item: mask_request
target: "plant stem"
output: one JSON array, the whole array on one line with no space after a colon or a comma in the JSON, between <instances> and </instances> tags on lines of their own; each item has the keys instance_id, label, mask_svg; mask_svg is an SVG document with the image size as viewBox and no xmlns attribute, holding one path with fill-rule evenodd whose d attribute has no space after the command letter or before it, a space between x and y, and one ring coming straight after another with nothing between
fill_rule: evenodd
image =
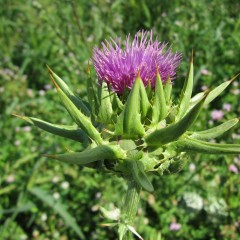
<instances>
[{"instance_id":1,"label":"plant stem","mask_svg":"<svg viewBox=\"0 0 240 240\"><path fill-rule=\"evenodd\" d=\"M128 180L128 188L123 207L122 206L121 217L121 221L123 225L119 227L119 236L123 236L122 240L131 240L133 239L132 232L128 230L127 225L132 226L133 226L135 218L138 208L138 203L139 205L141 187L134 181L130 180L129 182Z\"/></svg>"}]
</instances>

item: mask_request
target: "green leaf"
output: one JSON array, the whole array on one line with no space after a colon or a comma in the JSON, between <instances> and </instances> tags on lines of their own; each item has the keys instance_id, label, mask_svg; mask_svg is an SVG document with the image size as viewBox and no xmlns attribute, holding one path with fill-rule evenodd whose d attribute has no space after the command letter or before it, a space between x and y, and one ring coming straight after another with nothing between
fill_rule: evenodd
<instances>
[{"instance_id":1,"label":"green leaf","mask_svg":"<svg viewBox=\"0 0 240 240\"><path fill-rule=\"evenodd\" d=\"M179 104L178 113L176 117L176 121L177 121L183 117L186 113L186 112L189 107L191 97L192 93L193 85L193 52L192 55L189 67L188 75L184 83L184 85L181 93L180 100Z\"/></svg>"},{"instance_id":2,"label":"green leaf","mask_svg":"<svg viewBox=\"0 0 240 240\"><path fill-rule=\"evenodd\" d=\"M65 223L68 227L72 228L75 233L83 240L86 239L86 238L83 233L79 226L77 224L76 220L67 210L68 207L65 205L59 202L60 201L56 202L54 199L49 193L42 189L37 187L34 187L28 190L31 193L43 202L45 203L52 208L56 212L64 219Z\"/></svg>"},{"instance_id":3,"label":"green leaf","mask_svg":"<svg viewBox=\"0 0 240 240\"><path fill-rule=\"evenodd\" d=\"M169 77L164 86L164 88L165 97L167 105L170 105L171 95L172 90L172 86L170 78Z\"/></svg>"},{"instance_id":4,"label":"green leaf","mask_svg":"<svg viewBox=\"0 0 240 240\"><path fill-rule=\"evenodd\" d=\"M102 144L103 141L100 134L96 128L93 125L89 117L85 116L73 103L68 97L59 87L55 82L56 88L57 90L61 100L67 110L72 118L83 131L94 141L98 144Z\"/></svg>"},{"instance_id":5,"label":"green leaf","mask_svg":"<svg viewBox=\"0 0 240 240\"><path fill-rule=\"evenodd\" d=\"M152 125L156 125L158 123L163 119L166 117L167 113L166 101L164 92L163 87L162 81L160 76L158 72L156 78L155 92L155 95L152 108Z\"/></svg>"},{"instance_id":6,"label":"green leaf","mask_svg":"<svg viewBox=\"0 0 240 240\"><path fill-rule=\"evenodd\" d=\"M47 66L51 76L52 76L59 87L67 96L74 104L79 110L87 116L90 116L91 114L91 113L86 105L85 105L81 99L74 94L63 80L57 75Z\"/></svg>"},{"instance_id":7,"label":"green leaf","mask_svg":"<svg viewBox=\"0 0 240 240\"><path fill-rule=\"evenodd\" d=\"M144 85L141 79L140 80L140 96L139 94L140 98L139 100L140 104L140 111L142 120L144 120L147 115L148 111L150 107L150 103L149 102L147 93Z\"/></svg>"},{"instance_id":8,"label":"green leaf","mask_svg":"<svg viewBox=\"0 0 240 240\"><path fill-rule=\"evenodd\" d=\"M232 119L218 126L204 131L195 132L189 137L194 138L200 140L209 140L217 137L221 135L235 126L239 121L236 117L235 119Z\"/></svg>"},{"instance_id":9,"label":"green leaf","mask_svg":"<svg viewBox=\"0 0 240 240\"><path fill-rule=\"evenodd\" d=\"M190 109L198 103L204 95L204 92L201 92L195 95L195 96L191 98L190 103L190 108L189 106Z\"/></svg>"},{"instance_id":10,"label":"green leaf","mask_svg":"<svg viewBox=\"0 0 240 240\"><path fill-rule=\"evenodd\" d=\"M97 120L100 122L105 123L105 124L112 123L112 118L113 112L111 100L107 84L104 82L102 82L101 90L100 95L100 104L99 109L98 116Z\"/></svg>"},{"instance_id":11,"label":"green leaf","mask_svg":"<svg viewBox=\"0 0 240 240\"><path fill-rule=\"evenodd\" d=\"M223 83L211 91L206 99L205 104L206 105L210 103L211 102L226 89L239 75L239 74L237 75L233 78L230 80Z\"/></svg>"},{"instance_id":12,"label":"green leaf","mask_svg":"<svg viewBox=\"0 0 240 240\"><path fill-rule=\"evenodd\" d=\"M211 91L209 92L208 97L207 97L205 102L204 105L208 105L211 102L217 97L232 83L240 74L238 74L230 80L227 81L221 84L217 87ZM191 100L191 106L193 106L200 101L202 95L203 97L204 93L198 93L198 94L194 96Z\"/></svg>"},{"instance_id":13,"label":"green leaf","mask_svg":"<svg viewBox=\"0 0 240 240\"><path fill-rule=\"evenodd\" d=\"M180 120L176 123L174 123L164 128L156 130L145 137L145 142L147 146L160 146L176 140L177 139L189 129L193 124L197 118L201 110L207 95L205 95L200 102L196 105Z\"/></svg>"},{"instance_id":14,"label":"green leaf","mask_svg":"<svg viewBox=\"0 0 240 240\"><path fill-rule=\"evenodd\" d=\"M111 94L112 107L114 112L117 113L121 112L123 110L124 106L123 104L116 93L117 92L111 92L110 96Z\"/></svg>"},{"instance_id":15,"label":"green leaf","mask_svg":"<svg viewBox=\"0 0 240 240\"><path fill-rule=\"evenodd\" d=\"M115 126L115 135L123 135L124 137L131 138L136 138L140 136L143 136L145 132L144 128L141 122L140 105L140 91L141 81L142 81L138 76L135 81L132 89L125 104L125 107L122 113L121 113Z\"/></svg>"},{"instance_id":16,"label":"green leaf","mask_svg":"<svg viewBox=\"0 0 240 240\"><path fill-rule=\"evenodd\" d=\"M43 129L43 130L53 134L56 135L67 138L77 141L81 142L86 143L89 141L88 137L85 133L85 132L75 126L69 126L54 124L35 118L15 115L41 129Z\"/></svg>"},{"instance_id":17,"label":"green leaf","mask_svg":"<svg viewBox=\"0 0 240 240\"><path fill-rule=\"evenodd\" d=\"M130 160L132 171L132 175L134 180L144 189L149 192L153 192L154 190L154 189L145 172L144 173L144 168L143 163L137 160Z\"/></svg>"},{"instance_id":18,"label":"green leaf","mask_svg":"<svg viewBox=\"0 0 240 240\"><path fill-rule=\"evenodd\" d=\"M109 145L101 145L91 149L87 149L81 152L74 152L62 154L54 155L44 155L47 157L59 160L59 161L72 164L84 165L97 161L107 159L111 160L116 159L123 159L127 156L126 155L125 151L119 146Z\"/></svg>"},{"instance_id":19,"label":"green leaf","mask_svg":"<svg viewBox=\"0 0 240 240\"><path fill-rule=\"evenodd\" d=\"M149 81L148 80L148 84L146 88L146 92L149 100L151 100L153 95L153 91L151 86L151 82Z\"/></svg>"},{"instance_id":20,"label":"green leaf","mask_svg":"<svg viewBox=\"0 0 240 240\"><path fill-rule=\"evenodd\" d=\"M221 144L206 142L194 139L188 138L184 140L179 140L171 144L169 147L173 147L175 150L185 152L199 153L218 154L240 154L240 144Z\"/></svg>"},{"instance_id":21,"label":"green leaf","mask_svg":"<svg viewBox=\"0 0 240 240\"><path fill-rule=\"evenodd\" d=\"M137 232L134 228L135 227L133 227L129 225L127 225L127 227L132 233L138 237L138 239L143 240L143 239Z\"/></svg>"}]
</instances>

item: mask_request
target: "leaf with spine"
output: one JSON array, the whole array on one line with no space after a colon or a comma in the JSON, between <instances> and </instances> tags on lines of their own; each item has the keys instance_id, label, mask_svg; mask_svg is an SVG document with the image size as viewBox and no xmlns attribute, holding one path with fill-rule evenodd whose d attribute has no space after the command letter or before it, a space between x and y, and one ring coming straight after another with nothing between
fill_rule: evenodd
<instances>
[{"instance_id":1,"label":"leaf with spine","mask_svg":"<svg viewBox=\"0 0 240 240\"><path fill-rule=\"evenodd\" d=\"M240 74L237 74L236 76L229 80L225 82L224 82L217 87L210 91L208 97L207 97L204 105L207 105L220 95L233 81L237 78ZM201 97L205 94L202 92L197 94L191 99L190 103L190 107L194 106L196 104L200 101Z\"/></svg>"},{"instance_id":2,"label":"leaf with spine","mask_svg":"<svg viewBox=\"0 0 240 240\"><path fill-rule=\"evenodd\" d=\"M117 225L120 226L118 228L119 240L123 240L124 238L125 235L127 238L126 234L128 230L128 226L127 228L126 224L119 223L121 224Z\"/></svg>"},{"instance_id":3,"label":"leaf with spine","mask_svg":"<svg viewBox=\"0 0 240 240\"><path fill-rule=\"evenodd\" d=\"M80 142L85 143L87 144L89 141L88 137L85 133L85 132L80 129L76 126L70 126L55 124L50 123L36 118L30 117L21 116L13 114L16 116L43 130L53 134Z\"/></svg>"},{"instance_id":4,"label":"leaf with spine","mask_svg":"<svg viewBox=\"0 0 240 240\"><path fill-rule=\"evenodd\" d=\"M118 113L122 111L124 107L123 103L122 102L119 98L117 94L115 93L117 92L111 92L110 95L112 104L112 108L115 113Z\"/></svg>"},{"instance_id":5,"label":"leaf with spine","mask_svg":"<svg viewBox=\"0 0 240 240\"><path fill-rule=\"evenodd\" d=\"M210 129L203 131L195 132L189 137L200 140L209 140L217 137L221 135L229 130L235 126L239 121L236 117L235 119L232 119L220 125Z\"/></svg>"},{"instance_id":6,"label":"leaf with spine","mask_svg":"<svg viewBox=\"0 0 240 240\"><path fill-rule=\"evenodd\" d=\"M81 152L74 152L62 154L52 155L43 155L47 157L58 160L62 162L73 164L77 164L83 166L90 163L106 159L112 160L117 159L125 159L126 157L126 152L118 146L110 145L101 145L91 149L87 149Z\"/></svg>"},{"instance_id":7,"label":"leaf with spine","mask_svg":"<svg viewBox=\"0 0 240 240\"><path fill-rule=\"evenodd\" d=\"M143 239L137 232L134 228L135 227L133 227L129 225L127 225L127 228L135 235L141 240L143 240Z\"/></svg>"},{"instance_id":8,"label":"leaf with spine","mask_svg":"<svg viewBox=\"0 0 240 240\"><path fill-rule=\"evenodd\" d=\"M47 66L48 69L50 74L55 81L59 87L67 96L81 112L85 114L86 116L90 116L91 114L88 108L81 99L74 94L63 80L51 70L49 66Z\"/></svg>"},{"instance_id":9,"label":"leaf with spine","mask_svg":"<svg viewBox=\"0 0 240 240\"><path fill-rule=\"evenodd\" d=\"M189 109L190 109L198 103L204 95L204 92L201 92L192 97L190 101L190 105Z\"/></svg>"},{"instance_id":10,"label":"leaf with spine","mask_svg":"<svg viewBox=\"0 0 240 240\"><path fill-rule=\"evenodd\" d=\"M190 138L186 138L188 139L180 140L179 140L171 144L169 147L173 148L175 151L188 152L197 153L216 154L240 154L240 144L224 144L212 143L199 140Z\"/></svg>"},{"instance_id":11,"label":"leaf with spine","mask_svg":"<svg viewBox=\"0 0 240 240\"><path fill-rule=\"evenodd\" d=\"M67 210L68 207L59 201L57 203L56 201L49 193L42 189L38 187L33 187L28 190L28 191L39 199L43 202L49 206L64 219L66 225L72 229L78 236L80 238L83 240L86 239L82 231L79 227L76 221L76 220Z\"/></svg>"},{"instance_id":12,"label":"leaf with spine","mask_svg":"<svg viewBox=\"0 0 240 240\"><path fill-rule=\"evenodd\" d=\"M153 101L152 112L152 125L155 125L165 118L167 114L166 101L161 78L158 72L157 71L156 79L155 92L155 96Z\"/></svg>"},{"instance_id":13,"label":"leaf with spine","mask_svg":"<svg viewBox=\"0 0 240 240\"><path fill-rule=\"evenodd\" d=\"M146 88L146 92L149 100L151 100L153 95L153 93L151 83L149 80Z\"/></svg>"},{"instance_id":14,"label":"leaf with spine","mask_svg":"<svg viewBox=\"0 0 240 240\"><path fill-rule=\"evenodd\" d=\"M206 94L197 105L196 105L180 120L176 123L174 123L164 128L156 130L145 137L145 144L148 146L160 146L176 140L188 130L193 124L197 118L201 110L205 100L207 96L207 94Z\"/></svg>"},{"instance_id":15,"label":"leaf with spine","mask_svg":"<svg viewBox=\"0 0 240 240\"><path fill-rule=\"evenodd\" d=\"M91 77L90 70L90 66L88 65L88 73L87 90L88 100L91 107L92 113L95 116L95 118L98 113L99 107L99 101L97 97L97 92L94 87L95 83L94 83L92 78Z\"/></svg>"},{"instance_id":16,"label":"leaf with spine","mask_svg":"<svg viewBox=\"0 0 240 240\"><path fill-rule=\"evenodd\" d=\"M232 83L239 75L239 74L237 75L230 80L223 83L222 84L215 88L211 91L206 99L205 105L209 104L211 102L217 97Z\"/></svg>"},{"instance_id":17,"label":"leaf with spine","mask_svg":"<svg viewBox=\"0 0 240 240\"><path fill-rule=\"evenodd\" d=\"M189 107L191 97L193 88L193 53L192 51L192 56L190 62L188 73L188 75L184 83L184 85L181 93L180 100L179 104L178 113L176 117L176 121L177 121L182 118L185 114L186 112Z\"/></svg>"},{"instance_id":18,"label":"leaf with spine","mask_svg":"<svg viewBox=\"0 0 240 240\"><path fill-rule=\"evenodd\" d=\"M130 162L132 170L132 175L134 180L144 189L149 192L153 192L154 190L154 189L146 174L144 170L144 166L143 163L137 160L130 160Z\"/></svg>"},{"instance_id":19,"label":"leaf with spine","mask_svg":"<svg viewBox=\"0 0 240 240\"><path fill-rule=\"evenodd\" d=\"M140 105L140 91L141 81L142 81L138 76L135 81L132 89L129 95L125 104L124 110L122 112L119 116L116 124L115 125L115 135L123 135L124 137L131 138L139 138L137 137L142 136L146 133L145 132L144 128L141 122Z\"/></svg>"},{"instance_id":20,"label":"leaf with spine","mask_svg":"<svg viewBox=\"0 0 240 240\"><path fill-rule=\"evenodd\" d=\"M168 78L168 79L164 85L164 90L166 102L167 105L171 104L170 103L171 98L172 86L170 78Z\"/></svg>"},{"instance_id":21,"label":"leaf with spine","mask_svg":"<svg viewBox=\"0 0 240 240\"><path fill-rule=\"evenodd\" d=\"M93 125L89 117L85 116L73 103L63 91L62 91L54 80L53 78L52 78L58 93L63 104L66 109L67 110L74 121L88 136L90 138L98 144L102 144L104 142L103 141L100 134L96 128Z\"/></svg>"},{"instance_id":22,"label":"leaf with spine","mask_svg":"<svg viewBox=\"0 0 240 240\"><path fill-rule=\"evenodd\" d=\"M112 120L113 112L111 100L108 88L107 83L103 82L102 83L100 94L100 103L98 115L97 119L98 121L106 124L111 123L112 123Z\"/></svg>"},{"instance_id":23,"label":"leaf with spine","mask_svg":"<svg viewBox=\"0 0 240 240\"><path fill-rule=\"evenodd\" d=\"M150 103L149 102L147 93L144 85L140 77L140 96L139 94L140 98L139 100L140 104L140 110L142 121L147 115L148 111L150 107Z\"/></svg>"}]
</instances>

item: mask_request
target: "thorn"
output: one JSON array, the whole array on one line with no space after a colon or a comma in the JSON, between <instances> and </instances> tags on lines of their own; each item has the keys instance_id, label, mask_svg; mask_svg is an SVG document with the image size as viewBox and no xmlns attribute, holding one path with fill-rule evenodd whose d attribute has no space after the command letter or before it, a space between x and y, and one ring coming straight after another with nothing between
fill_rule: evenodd
<instances>
[{"instance_id":1,"label":"thorn","mask_svg":"<svg viewBox=\"0 0 240 240\"><path fill-rule=\"evenodd\" d=\"M209 89L205 91L203 97L205 100L206 98L209 94L211 91L210 89Z\"/></svg>"},{"instance_id":2,"label":"thorn","mask_svg":"<svg viewBox=\"0 0 240 240\"><path fill-rule=\"evenodd\" d=\"M192 48L191 58L190 63L193 64L194 51Z\"/></svg>"},{"instance_id":3,"label":"thorn","mask_svg":"<svg viewBox=\"0 0 240 240\"><path fill-rule=\"evenodd\" d=\"M52 74L49 74L50 77L54 85L57 90L60 89L53 77Z\"/></svg>"},{"instance_id":4,"label":"thorn","mask_svg":"<svg viewBox=\"0 0 240 240\"><path fill-rule=\"evenodd\" d=\"M53 75L54 73L50 67L46 64L46 66L51 74Z\"/></svg>"},{"instance_id":5,"label":"thorn","mask_svg":"<svg viewBox=\"0 0 240 240\"><path fill-rule=\"evenodd\" d=\"M24 119L24 116L13 113L10 115L12 115L19 118Z\"/></svg>"},{"instance_id":6,"label":"thorn","mask_svg":"<svg viewBox=\"0 0 240 240\"><path fill-rule=\"evenodd\" d=\"M160 74L159 73L158 67L156 62L155 64L156 68L156 75Z\"/></svg>"},{"instance_id":7,"label":"thorn","mask_svg":"<svg viewBox=\"0 0 240 240\"><path fill-rule=\"evenodd\" d=\"M231 83L240 75L240 73L238 73L238 74L233 77L233 78L229 80Z\"/></svg>"},{"instance_id":8,"label":"thorn","mask_svg":"<svg viewBox=\"0 0 240 240\"><path fill-rule=\"evenodd\" d=\"M11 115L12 115L26 121L30 123L30 124L34 124L31 119L25 116L12 113Z\"/></svg>"},{"instance_id":9,"label":"thorn","mask_svg":"<svg viewBox=\"0 0 240 240\"><path fill-rule=\"evenodd\" d=\"M140 66L137 73L137 78L140 78L141 79L140 73L141 69Z\"/></svg>"},{"instance_id":10,"label":"thorn","mask_svg":"<svg viewBox=\"0 0 240 240\"><path fill-rule=\"evenodd\" d=\"M55 155L41 154L43 155L40 156L45 157L55 159L56 159L56 155Z\"/></svg>"}]
</instances>

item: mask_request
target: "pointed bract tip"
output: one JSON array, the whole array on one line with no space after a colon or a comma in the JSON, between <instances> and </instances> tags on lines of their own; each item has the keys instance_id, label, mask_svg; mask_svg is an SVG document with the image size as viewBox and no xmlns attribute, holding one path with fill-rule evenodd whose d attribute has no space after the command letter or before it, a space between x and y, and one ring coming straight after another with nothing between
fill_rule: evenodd
<instances>
[{"instance_id":1,"label":"pointed bract tip","mask_svg":"<svg viewBox=\"0 0 240 240\"><path fill-rule=\"evenodd\" d=\"M47 67L49 72L52 74L54 74L54 73L50 67L46 64L46 68Z\"/></svg>"},{"instance_id":2,"label":"pointed bract tip","mask_svg":"<svg viewBox=\"0 0 240 240\"><path fill-rule=\"evenodd\" d=\"M240 73L239 73L236 75L231 79L228 81L233 82L240 74Z\"/></svg>"},{"instance_id":3,"label":"pointed bract tip","mask_svg":"<svg viewBox=\"0 0 240 240\"><path fill-rule=\"evenodd\" d=\"M51 79L51 81L52 81L54 85L57 90L59 89L59 87L56 82L54 78L51 73L49 75Z\"/></svg>"},{"instance_id":4,"label":"pointed bract tip","mask_svg":"<svg viewBox=\"0 0 240 240\"><path fill-rule=\"evenodd\" d=\"M160 74L159 73L158 67L157 63L155 63L156 69L156 75Z\"/></svg>"},{"instance_id":5,"label":"pointed bract tip","mask_svg":"<svg viewBox=\"0 0 240 240\"><path fill-rule=\"evenodd\" d=\"M194 52L193 48L192 50L191 57L190 63L191 61L191 64L193 64Z\"/></svg>"},{"instance_id":6,"label":"pointed bract tip","mask_svg":"<svg viewBox=\"0 0 240 240\"><path fill-rule=\"evenodd\" d=\"M203 97L204 98L206 98L209 94L211 92L210 89L209 89L205 91Z\"/></svg>"},{"instance_id":7,"label":"pointed bract tip","mask_svg":"<svg viewBox=\"0 0 240 240\"><path fill-rule=\"evenodd\" d=\"M56 156L54 155L43 154L40 156L45 157L55 159L56 159Z\"/></svg>"},{"instance_id":8,"label":"pointed bract tip","mask_svg":"<svg viewBox=\"0 0 240 240\"><path fill-rule=\"evenodd\" d=\"M14 113L10 114L12 115L19 118L23 119L25 117L23 115L19 115Z\"/></svg>"},{"instance_id":9,"label":"pointed bract tip","mask_svg":"<svg viewBox=\"0 0 240 240\"><path fill-rule=\"evenodd\" d=\"M21 119L30 123L31 124L33 124L32 120L29 118L25 116L16 114L14 113L10 114Z\"/></svg>"},{"instance_id":10,"label":"pointed bract tip","mask_svg":"<svg viewBox=\"0 0 240 240\"><path fill-rule=\"evenodd\" d=\"M137 74L137 78L140 78L141 80L141 75L140 74L141 68L139 67Z\"/></svg>"}]
</instances>

